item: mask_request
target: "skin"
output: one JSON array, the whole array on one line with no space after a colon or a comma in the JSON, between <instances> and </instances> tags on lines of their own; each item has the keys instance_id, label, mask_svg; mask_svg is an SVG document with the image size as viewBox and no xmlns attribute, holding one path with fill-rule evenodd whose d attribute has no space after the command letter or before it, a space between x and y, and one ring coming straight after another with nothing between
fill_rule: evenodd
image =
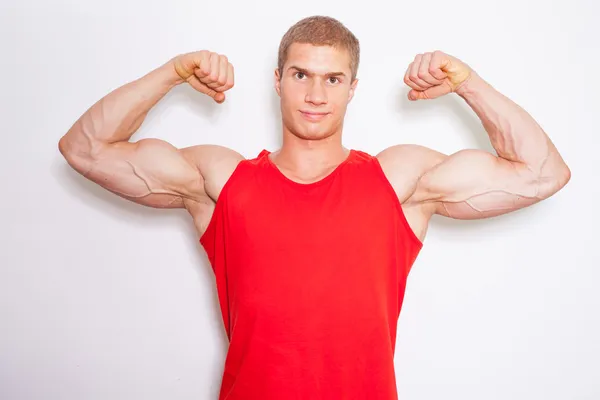
<instances>
[{"instance_id":1,"label":"skin","mask_svg":"<svg viewBox=\"0 0 600 400\"><path fill-rule=\"evenodd\" d=\"M449 156L422 146L401 144L385 149L376 155L401 204L410 226L420 239L424 241L431 216L437 214L456 219L478 219L500 215L529 206L549 197L566 185L570 178L570 170L545 132L525 110L497 91L465 63L440 51L418 54L406 70L404 81L411 89L407 97L412 101L432 100L444 95L455 94L465 100L481 120L498 156L476 149L463 150ZM146 206L161 208L186 208L193 218L198 234L204 234L221 190L243 156L231 149L214 145L200 145L179 149L162 140L146 138L133 143L129 139L141 125L149 110L173 87L186 83L220 103L225 102L225 92L234 86L234 68L225 56L206 51L178 55L150 73L111 92L87 110L60 140L59 149L69 164L79 173L117 195ZM288 178L301 183L315 182L329 175L350 153L342 144L343 123L347 107L355 92L359 80L353 79L348 52L333 47L294 43L290 48L282 73L275 69L275 89L281 99L283 141L282 148L270 154L271 159Z\"/></svg>"}]
</instances>

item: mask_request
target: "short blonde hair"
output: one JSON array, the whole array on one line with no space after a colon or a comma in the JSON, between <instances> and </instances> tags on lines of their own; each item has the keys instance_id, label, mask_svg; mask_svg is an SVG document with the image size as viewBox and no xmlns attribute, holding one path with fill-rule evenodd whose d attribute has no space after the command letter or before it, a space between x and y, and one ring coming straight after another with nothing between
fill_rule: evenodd
<instances>
[{"instance_id":1,"label":"short blonde hair","mask_svg":"<svg viewBox=\"0 0 600 400\"><path fill-rule=\"evenodd\" d=\"M360 59L360 47L359 42L355 35L339 21L333 18L325 16L313 16L302 19L295 24L284 34L279 47L278 58L278 66L280 77L283 73L283 67L287 58L289 47L294 43L306 43L318 46L326 45L341 49L347 50L350 56L350 67L352 75L352 81L356 78Z\"/></svg>"}]
</instances>

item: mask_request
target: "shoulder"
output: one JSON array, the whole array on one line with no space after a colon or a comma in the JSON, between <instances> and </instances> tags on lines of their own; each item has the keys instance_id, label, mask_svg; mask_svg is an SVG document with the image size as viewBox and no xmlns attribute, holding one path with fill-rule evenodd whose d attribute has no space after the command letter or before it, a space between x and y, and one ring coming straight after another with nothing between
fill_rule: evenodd
<instances>
[{"instance_id":1,"label":"shoulder","mask_svg":"<svg viewBox=\"0 0 600 400\"><path fill-rule=\"evenodd\" d=\"M375 156L384 167L401 165L407 167L423 168L427 169L435 165L444 160L447 156L442 153L427 147L415 144L401 144L386 148L380 152Z\"/></svg>"},{"instance_id":2,"label":"shoulder","mask_svg":"<svg viewBox=\"0 0 600 400\"><path fill-rule=\"evenodd\" d=\"M447 155L427 147L414 144L401 144L386 148L374 156L379 162L386 177L390 182L401 201L407 200L414 191L421 176L429 170L446 159Z\"/></svg>"},{"instance_id":3,"label":"shoulder","mask_svg":"<svg viewBox=\"0 0 600 400\"><path fill-rule=\"evenodd\" d=\"M237 164L245 158L241 154L225 146L210 144L204 144L202 145L198 145L182 148L180 151L181 153L187 161L192 163L200 168L218 163Z\"/></svg>"},{"instance_id":4,"label":"shoulder","mask_svg":"<svg viewBox=\"0 0 600 400\"><path fill-rule=\"evenodd\" d=\"M393 178L400 175L404 176L419 177L428 170L432 168L446 159L447 155L432 149L420 145L412 144L402 144L386 148L375 156L379 161L386 174Z\"/></svg>"},{"instance_id":5,"label":"shoulder","mask_svg":"<svg viewBox=\"0 0 600 400\"><path fill-rule=\"evenodd\" d=\"M209 144L211 145L197 145L184 148L179 151L187 162L193 165L198 169L203 180L206 192L213 201L216 201L222 189L228 181L236 169L245 159L241 154L229 148L223 146Z\"/></svg>"}]
</instances>

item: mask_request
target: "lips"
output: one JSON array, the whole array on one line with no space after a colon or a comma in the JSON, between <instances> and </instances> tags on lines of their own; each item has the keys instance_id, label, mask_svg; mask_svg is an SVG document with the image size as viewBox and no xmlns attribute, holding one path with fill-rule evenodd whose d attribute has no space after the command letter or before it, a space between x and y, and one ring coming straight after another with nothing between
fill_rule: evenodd
<instances>
[{"instance_id":1,"label":"lips","mask_svg":"<svg viewBox=\"0 0 600 400\"><path fill-rule=\"evenodd\" d=\"M303 117L308 120L311 121L318 121L323 119L330 113L326 112L322 112L306 111L299 110Z\"/></svg>"}]
</instances>

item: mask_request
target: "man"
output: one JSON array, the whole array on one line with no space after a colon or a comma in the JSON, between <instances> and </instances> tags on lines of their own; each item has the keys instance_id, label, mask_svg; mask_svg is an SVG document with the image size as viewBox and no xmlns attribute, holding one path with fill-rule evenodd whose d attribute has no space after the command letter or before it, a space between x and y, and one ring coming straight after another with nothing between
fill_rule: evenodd
<instances>
[{"instance_id":1,"label":"man","mask_svg":"<svg viewBox=\"0 0 600 400\"><path fill-rule=\"evenodd\" d=\"M206 51L180 55L141 78L115 90L90 108L60 140L59 148L70 165L88 179L129 200L152 207L185 208L190 212L215 274L223 320L230 341L219 399L397 399L393 359L397 324L408 273L423 244L429 220L434 213L461 220L492 217L528 206L552 196L570 180L570 171L547 135L523 109L501 94L461 60L439 51L417 55L406 71L404 81L410 87L409 100L432 99L452 92L463 98L480 117L498 156L479 150L463 150L449 156L417 145L396 145L374 156L341 146L344 115L356 89L360 42L336 19L318 16L301 20L284 35L280 45L278 66L275 72L275 88L282 101L283 145L277 152L262 151L257 157L247 160L233 150L211 144L178 149L156 138L128 142L151 108L173 87L185 82L221 104L234 82L234 69L225 56Z\"/></svg>"}]
</instances>

